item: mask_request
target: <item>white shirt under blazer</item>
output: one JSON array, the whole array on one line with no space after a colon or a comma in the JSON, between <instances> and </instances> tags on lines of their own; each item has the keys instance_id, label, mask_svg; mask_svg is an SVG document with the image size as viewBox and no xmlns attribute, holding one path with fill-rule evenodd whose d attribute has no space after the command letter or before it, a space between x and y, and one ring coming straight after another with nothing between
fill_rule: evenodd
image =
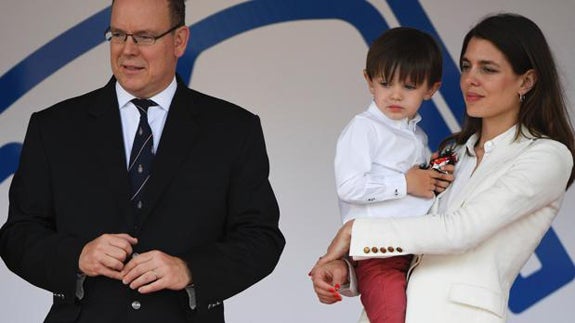
<instances>
[{"instance_id":1,"label":"white shirt under blazer","mask_svg":"<svg viewBox=\"0 0 575 323\"><path fill-rule=\"evenodd\" d=\"M486 144L486 152L481 162L471 175L458 173L475 164L476 158L472 149L478 138L472 135L466 146L458 147L457 154L460 160L455 172L456 180L450 188L438 196L430 214L421 217L387 218L382 219L364 218L354 220L350 256L364 257L364 247L398 246L406 253L420 255L410 276L407 291L408 301L406 323L465 323L506 323L508 302L510 289L520 270L534 251L560 209L567 182L573 167L572 155L565 145L553 140L533 138L525 128L519 138L515 141L516 127L512 128ZM364 312L359 322L368 322ZM379 253L370 257L387 255Z\"/></svg>"}]
</instances>

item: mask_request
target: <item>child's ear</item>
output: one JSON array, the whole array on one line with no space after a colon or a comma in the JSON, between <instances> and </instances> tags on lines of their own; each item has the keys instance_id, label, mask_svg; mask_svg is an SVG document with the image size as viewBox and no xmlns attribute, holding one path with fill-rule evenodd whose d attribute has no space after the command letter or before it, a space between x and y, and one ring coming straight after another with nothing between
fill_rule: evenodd
<instances>
[{"instance_id":1,"label":"child's ear","mask_svg":"<svg viewBox=\"0 0 575 323\"><path fill-rule=\"evenodd\" d=\"M372 95L374 95L374 88L373 81L369 75L368 74L366 70L364 68L363 73L363 75L367 83L369 90Z\"/></svg>"},{"instance_id":2,"label":"child's ear","mask_svg":"<svg viewBox=\"0 0 575 323\"><path fill-rule=\"evenodd\" d=\"M431 99L431 98L433 95L439 88L441 84L441 82L436 82L431 86L429 87L425 95L424 94L424 99L427 100Z\"/></svg>"}]
</instances>

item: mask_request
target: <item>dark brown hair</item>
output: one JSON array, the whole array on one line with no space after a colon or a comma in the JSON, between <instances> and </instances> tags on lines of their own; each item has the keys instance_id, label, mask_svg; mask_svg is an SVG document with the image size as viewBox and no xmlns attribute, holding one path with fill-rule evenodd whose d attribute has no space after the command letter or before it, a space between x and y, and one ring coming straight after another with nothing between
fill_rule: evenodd
<instances>
[{"instance_id":1,"label":"dark brown hair","mask_svg":"<svg viewBox=\"0 0 575 323\"><path fill-rule=\"evenodd\" d=\"M537 77L534 87L525 95L525 99L521 104L517 123L528 129L531 134L537 138L547 137L562 143L570 150L575 160L575 145L572 125L568 114L563 91L560 82L553 56L543 33L535 23L527 18L517 14L504 13L486 17L468 32L464 39L460 57L460 66L469 42L472 38L487 40L503 53L517 75L523 74L532 68ZM453 141L457 144L464 144L470 136L481 131L482 119L473 117L466 114L462 130L443 141L441 147ZM574 175L572 170L567 187L571 185ZM520 136L519 130L516 139Z\"/></svg>"},{"instance_id":2,"label":"dark brown hair","mask_svg":"<svg viewBox=\"0 0 575 323\"><path fill-rule=\"evenodd\" d=\"M403 81L408 79L417 86L426 81L428 86L441 81L442 71L442 58L440 49L433 37L426 33L416 29L407 27L396 27L388 30L378 37L371 45L367 55L365 71L370 79L380 76L387 80L391 80L396 72L399 72L399 79Z\"/></svg>"}]
</instances>

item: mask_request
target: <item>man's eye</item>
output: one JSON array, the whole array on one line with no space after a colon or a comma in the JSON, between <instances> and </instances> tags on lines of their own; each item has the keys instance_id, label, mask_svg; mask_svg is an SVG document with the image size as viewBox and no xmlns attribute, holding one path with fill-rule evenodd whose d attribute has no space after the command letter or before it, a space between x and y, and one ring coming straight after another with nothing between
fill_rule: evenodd
<instances>
[{"instance_id":1,"label":"man's eye","mask_svg":"<svg viewBox=\"0 0 575 323\"><path fill-rule=\"evenodd\" d=\"M137 35L138 40L140 40L146 42L152 41L154 40L154 36L150 35Z\"/></svg>"}]
</instances>

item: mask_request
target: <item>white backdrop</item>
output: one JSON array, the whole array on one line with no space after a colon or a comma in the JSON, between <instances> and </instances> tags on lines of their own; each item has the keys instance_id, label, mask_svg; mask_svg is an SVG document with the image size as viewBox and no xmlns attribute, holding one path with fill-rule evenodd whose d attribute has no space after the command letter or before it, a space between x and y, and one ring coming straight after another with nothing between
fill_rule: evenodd
<instances>
[{"instance_id":1,"label":"white backdrop","mask_svg":"<svg viewBox=\"0 0 575 323\"><path fill-rule=\"evenodd\" d=\"M195 62L190 84L192 88L232 101L261 116L271 164L271 178L281 209L281 227L287 239L286 248L274 273L258 284L226 302L226 319L230 323L269 322L355 322L361 308L356 297L331 306L319 304L313 292L307 273L340 225L334 186L332 162L336 137L352 116L365 109L370 99L361 74L367 49L366 42L356 28L342 19L297 20L267 25L238 34L202 52ZM575 117L575 40L572 16L575 11L575 0L514 0L500 1L422 0L412 2L422 7L444 43L451 58L457 61L463 36L471 26L487 13L513 11L530 17L544 30L555 54L570 103L571 114ZM41 47L109 5L111 1L103 0L79 1L3 0L0 4L0 78ZM0 149L9 143L21 143L30 114L64 99L104 85L110 76L108 44L102 43L55 71L5 108L0 107ZM0 263L0 322L41 322L51 304L51 294L30 285L13 274ZM511 314L510 322L520 323L551 322L559 323L574 322L575 283L571 282L517 314ZM575 257L574 213L575 207L574 190L570 189L553 228L567 252L570 265ZM190 0L187 5L187 24L191 26L244 1L220 0ZM391 27L399 25L395 12L385 0L367 0ZM0 223L5 222L8 207L7 196L11 176L0 180ZM527 277L544 267L535 255L521 273ZM6 102L11 88L0 87L0 102ZM346 1L314 1L325 4L327 10ZM0 174L9 162L6 155L0 155ZM553 273L564 274L564 268L546 268ZM292 1L294 6L315 0ZM103 36L105 24L95 32ZM197 35L192 32L192 43Z\"/></svg>"}]
</instances>

